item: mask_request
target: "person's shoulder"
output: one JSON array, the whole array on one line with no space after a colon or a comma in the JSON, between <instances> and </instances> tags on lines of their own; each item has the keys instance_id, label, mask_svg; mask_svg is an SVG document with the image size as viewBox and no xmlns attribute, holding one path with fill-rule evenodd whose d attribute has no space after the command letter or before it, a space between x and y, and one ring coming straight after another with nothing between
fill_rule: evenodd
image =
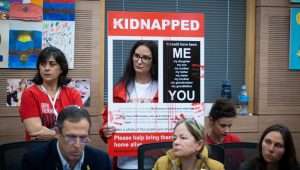
<instances>
[{"instance_id":1,"label":"person's shoulder","mask_svg":"<svg viewBox=\"0 0 300 170\"><path fill-rule=\"evenodd\" d=\"M157 161L157 163L160 163L169 161L171 159L166 155L159 157Z\"/></svg>"},{"instance_id":2,"label":"person's shoulder","mask_svg":"<svg viewBox=\"0 0 300 170\"><path fill-rule=\"evenodd\" d=\"M240 142L240 137L233 133L230 133L226 135L224 139L224 142Z\"/></svg>"},{"instance_id":3,"label":"person's shoulder","mask_svg":"<svg viewBox=\"0 0 300 170\"><path fill-rule=\"evenodd\" d=\"M86 164L92 167L91 169L101 169L110 170L111 168L111 162L109 157L107 153L105 152L90 146L86 146L84 152L85 152L84 159L84 164Z\"/></svg>"},{"instance_id":4,"label":"person's shoulder","mask_svg":"<svg viewBox=\"0 0 300 170\"><path fill-rule=\"evenodd\" d=\"M121 91L125 90L125 81L121 81L117 83L116 83L113 88L114 91Z\"/></svg>"},{"instance_id":5,"label":"person's shoulder","mask_svg":"<svg viewBox=\"0 0 300 170\"><path fill-rule=\"evenodd\" d=\"M74 98L78 99L76 98L81 98L80 91L74 87L68 86L62 86L61 90L61 94L62 93L68 97Z\"/></svg>"},{"instance_id":6,"label":"person's shoulder","mask_svg":"<svg viewBox=\"0 0 300 170\"><path fill-rule=\"evenodd\" d=\"M206 144L210 145L211 144L215 144L215 143L207 133L205 139Z\"/></svg>"},{"instance_id":7,"label":"person's shoulder","mask_svg":"<svg viewBox=\"0 0 300 170\"><path fill-rule=\"evenodd\" d=\"M62 92L63 91L70 93L80 93L79 90L78 91L75 87L69 86L62 86L61 90L62 88Z\"/></svg>"},{"instance_id":8,"label":"person's shoulder","mask_svg":"<svg viewBox=\"0 0 300 170\"><path fill-rule=\"evenodd\" d=\"M41 91L37 85L34 84L30 86L25 89L24 88L23 94L34 93L40 93Z\"/></svg>"},{"instance_id":9,"label":"person's shoulder","mask_svg":"<svg viewBox=\"0 0 300 170\"><path fill-rule=\"evenodd\" d=\"M165 156L162 156L156 161L153 169L156 170L163 170L167 169L168 165L170 161L169 157L167 155L163 155Z\"/></svg>"},{"instance_id":10,"label":"person's shoulder","mask_svg":"<svg viewBox=\"0 0 300 170\"><path fill-rule=\"evenodd\" d=\"M127 91L126 89L125 82L123 81L122 81L118 82L118 83L114 85L113 90L113 98L114 102L121 103L126 102Z\"/></svg>"},{"instance_id":11,"label":"person's shoulder","mask_svg":"<svg viewBox=\"0 0 300 170\"><path fill-rule=\"evenodd\" d=\"M94 157L95 156L100 159L102 158L106 158L105 157L109 158L108 154L105 152L99 149L95 148L91 146L86 146L85 149L85 153L88 157L92 157L90 156Z\"/></svg>"},{"instance_id":12,"label":"person's shoulder","mask_svg":"<svg viewBox=\"0 0 300 170\"><path fill-rule=\"evenodd\" d=\"M240 170L251 170L256 169L257 162L258 162L256 157L251 159L250 159L243 162L240 167Z\"/></svg>"},{"instance_id":13,"label":"person's shoulder","mask_svg":"<svg viewBox=\"0 0 300 170\"><path fill-rule=\"evenodd\" d=\"M50 151L50 148L52 144L53 146L53 141L34 141L30 144L32 148L28 148L28 151L24 154L24 158L26 158L26 157L33 160L40 160L44 158L44 157L49 155ZM33 158L35 159L32 159Z\"/></svg>"},{"instance_id":14,"label":"person's shoulder","mask_svg":"<svg viewBox=\"0 0 300 170\"><path fill-rule=\"evenodd\" d=\"M207 163L211 170L224 170L224 165L220 162L216 160L208 158Z\"/></svg>"}]
</instances>

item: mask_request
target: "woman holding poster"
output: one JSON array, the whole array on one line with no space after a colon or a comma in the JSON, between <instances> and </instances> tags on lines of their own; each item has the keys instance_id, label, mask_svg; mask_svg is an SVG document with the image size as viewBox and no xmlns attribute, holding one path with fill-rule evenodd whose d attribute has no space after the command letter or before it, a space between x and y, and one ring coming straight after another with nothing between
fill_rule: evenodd
<instances>
[{"instance_id":1,"label":"woman holding poster","mask_svg":"<svg viewBox=\"0 0 300 170\"><path fill-rule=\"evenodd\" d=\"M179 121L176 125L174 129L174 135L173 148L168 151L166 155L158 159L154 166L153 170L204 170L202 169L209 170L224 170L224 166L219 162L215 160L208 158L208 151L204 143L204 139L205 137L204 132L204 128L193 119L186 119Z\"/></svg>"},{"instance_id":2,"label":"woman holding poster","mask_svg":"<svg viewBox=\"0 0 300 170\"><path fill-rule=\"evenodd\" d=\"M114 87L113 92L113 101L117 103L141 103L158 102L158 50L157 43L153 41L145 40L140 40L135 43L132 48L122 77ZM137 157L119 157L117 160L118 169L129 169L133 170L138 168ZM103 126L100 130L100 135L105 142L108 138L112 136L116 129L113 127L108 127L107 122L108 114L107 107L102 115L103 115Z\"/></svg>"}]
</instances>

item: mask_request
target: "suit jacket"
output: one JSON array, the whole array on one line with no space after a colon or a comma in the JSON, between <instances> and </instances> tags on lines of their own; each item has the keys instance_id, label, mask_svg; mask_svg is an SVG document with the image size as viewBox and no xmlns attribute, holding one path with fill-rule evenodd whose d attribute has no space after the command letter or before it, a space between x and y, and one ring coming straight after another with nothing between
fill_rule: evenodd
<instances>
[{"instance_id":1,"label":"suit jacket","mask_svg":"<svg viewBox=\"0 0 300 170\"><path fill-rule=\"evenodd\" d=\"M182 169L180 167L182 163L182 160L174 155L174 153L173 149L169 149L171 150L167 151L166 155L159 158L156 162L154 166L153 170L178 170ZM213 170L224 170L224 165L221 163L208 157L208 151L206 147L204 147L198 154L198 155L200 159L197 160L195 166L195 170L208 170L206 169Z\"/></svg>"},{"instance_id":2,"label":"suit jacket","mask_svg":"<svg viewBox=\"0 0 300 170\"><path fill-rule=\"evenodd\" d=\"M24 155L22 163L23 170L62 170L62 164L58 153L56 144L57 140L53 140L48 143L29 152ZM84 160L82 165L81 170L111 170L111 162L108 155L104 152L89 146L85 146L84 153Z\"/></svg>"}]
</instances>

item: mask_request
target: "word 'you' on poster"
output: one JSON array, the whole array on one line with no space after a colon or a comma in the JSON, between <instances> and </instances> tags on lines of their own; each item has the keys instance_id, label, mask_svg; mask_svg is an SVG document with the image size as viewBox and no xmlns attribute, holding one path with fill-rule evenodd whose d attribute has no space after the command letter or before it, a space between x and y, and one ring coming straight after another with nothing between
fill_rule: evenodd
<instances>
[{"instance_id":1,"label":"word 'you' on poster","mask_svg":"<svg viewBox=\"0 0 300 170\"><path fill-rule=\"evenodd\" d=\"M137 149L140 145L148 143L159 142L172 141L173 130L178 120L186 118L194 118L199 124L204 124L204 13L151 12L109 11L108 14L107 62L108 102L107 112L108 116L108 126L112 126L116 128L116 132L108 139L108 152L114 156L133 156L137 155ZM142 83L137 80L146 77L142 75L148 75L148 80Z\"/></svg>"}]
</instances>

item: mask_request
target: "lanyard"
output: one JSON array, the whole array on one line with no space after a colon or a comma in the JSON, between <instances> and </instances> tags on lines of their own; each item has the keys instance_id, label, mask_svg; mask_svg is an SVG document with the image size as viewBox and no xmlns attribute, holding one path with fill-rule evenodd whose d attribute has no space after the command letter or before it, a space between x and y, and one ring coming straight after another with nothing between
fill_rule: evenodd
<instances>
[{"instance_id":1,"label":"lanyard","mask_svg":"<svg viewBox=\"0 0 300 170\"><path fill-rule=\"evenodd\" d=\"M55 108L55 104L58 97L60 93L60 88L56 91L53 101L52 98L47 92L46 88L42 85L41 84L41 88L47 95L53 109L53 111L57 119L58 115L58 114Z\"/></svg>"}]
</instances>

